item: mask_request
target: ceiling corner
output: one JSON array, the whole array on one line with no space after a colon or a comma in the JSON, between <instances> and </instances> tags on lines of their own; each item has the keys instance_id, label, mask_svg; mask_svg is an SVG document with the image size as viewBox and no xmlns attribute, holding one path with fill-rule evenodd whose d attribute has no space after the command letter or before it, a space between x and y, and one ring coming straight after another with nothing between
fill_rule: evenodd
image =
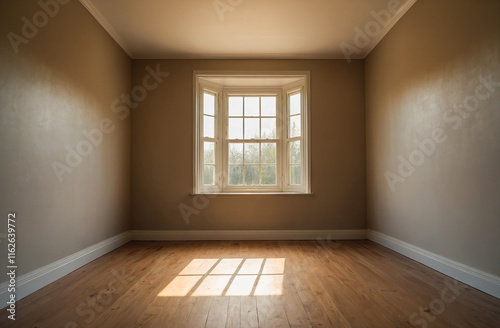
<instances>
[{"instance_id":1,"label":"ceiling corner","mask_svg":"<svg viewBox=\"0 0 500 328\"><path fill-rule=\"evenodd\" d=\"M364 60L371 52L382 40L389 32L395 25L409 10L418 0L409 0L403 4L394 15L390 21L386 26L382 26L381 32L374 37L370 43L365 49L364 53L361 55Z\"/></svg>"},{"instance_id":2,"label":"ceiling corner","mask_svg":"<svg viewBox=\"0 0 500 328\"><path fill-rule=\"evenodd\" d=\"M96 20L118 44L128 55L130 58L135 59L134 55L130 48L127 44L119 35L109 22L93 4L90 0L79 0L81 4L85 7Z\"/></svg>"}]
</instances>

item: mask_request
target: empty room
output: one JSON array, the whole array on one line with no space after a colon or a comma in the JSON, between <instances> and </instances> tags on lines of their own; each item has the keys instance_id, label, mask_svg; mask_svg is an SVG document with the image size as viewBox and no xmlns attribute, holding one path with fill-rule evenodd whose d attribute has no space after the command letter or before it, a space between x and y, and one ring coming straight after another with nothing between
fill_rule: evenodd
<instances>
[{"instance_id":1,"label":"empty room","mask_svg":"<svg viewBox=\"0 0 500 328\"><path fill-rule=\"evenodd\" d=\"M0 328L189 327L348 327L352 328L429 327L500 327L500 0L19 0L0 3Z\"/></svg>"}]
</instances>

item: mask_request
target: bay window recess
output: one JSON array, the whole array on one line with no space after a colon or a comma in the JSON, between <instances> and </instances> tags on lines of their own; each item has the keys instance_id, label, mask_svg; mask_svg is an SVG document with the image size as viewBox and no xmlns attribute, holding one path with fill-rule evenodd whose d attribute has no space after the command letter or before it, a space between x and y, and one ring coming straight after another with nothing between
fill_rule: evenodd
<instances>
[{"instance_id":1,"label":"bay window recess","mask_svg":"<svg viewBox=\"0 0 500 328\"><path fill-rule=\"evenodd\" d=\"M310 193L310 163L308 90L309 72L251 73L232 73L194 72L195 136L194 193Z\"/></svg>"}]
</instances>

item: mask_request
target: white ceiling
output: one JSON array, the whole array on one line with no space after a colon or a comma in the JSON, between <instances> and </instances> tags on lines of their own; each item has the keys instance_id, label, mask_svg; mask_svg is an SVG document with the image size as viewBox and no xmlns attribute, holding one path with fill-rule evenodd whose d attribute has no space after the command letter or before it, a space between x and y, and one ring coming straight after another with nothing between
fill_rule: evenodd
<instances>
[{"instance_id":1,"label":"white ceiling","mask_svg":"<svg viewBox=\"0 0 500 328\"><path fill-rule=\"evenodd\" d=\"M80 0L84 5L109 33L132 58L221 58L228 59L277 58L340 59L345 57L340 44L355 46L356 28L363 30L372 27L374 32L369 38L369 44L359 48L359 53L353 54L350 58L365 58L389 30L417 0ZM381 26L372 13L397 7L390 15L390 22L377 31L377 26Z\"/></svg>"}]
</instances>

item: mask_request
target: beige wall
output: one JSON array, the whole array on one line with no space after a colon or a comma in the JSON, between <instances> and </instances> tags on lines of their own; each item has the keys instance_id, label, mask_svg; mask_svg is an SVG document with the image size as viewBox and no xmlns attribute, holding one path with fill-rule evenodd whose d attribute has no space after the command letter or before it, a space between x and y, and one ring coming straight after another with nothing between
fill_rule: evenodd
<instances>
[{"instance_id":1,"label":"beige wall","mask_svg":"<svg viewBox=\"0 0 500 328\"><path fill-rule=\"evenodd\" d=\"M500 46L500 2L487 0L419 0L368 57L366 63L368 223L370 228L440 255L495 275L500 276ZM384 175L388 172L398 174L399 156L407 160L411 157L416 166L414 172L403 172L403 181L398 179L393 193ZM433 134L442 135L433 152L432 143L427 143L427 155L420 161L415 142L431 138ZM480 79L489 76L496 82L489 84Z\"/></svg>"},{"instance_id":2,"label":"beige wall","mask_svg":"<svg viewBox=\"0 0 500 328\"><path fill-rule=\"evenodd\" d=\"M20 44L17 55L6 36L11 32L22 35L22 16L32 21L34 15L41 10L36 1L2 1L0 5L0 73L0 154L1 158L0 171L0 232L5 234L8 211L17 212L17 244L18 276L41 267L129 229L130 225L130 120L119 121L111 109L111 104L116 97L130 90L130 60L127 56L79 2L75 0L60 6L59 12L25 44ZM64 173L60 183L52 168L52 163L58 161L65 165L66 145L74 149L86 138L81 134L83 129L91 130L99 127L100 122L106 117L113 121L116 129L104 137L71 173ZM0 256L3 269L6 259L6 240L2 239Z\"/></svg>"},{"instance_id":3,"label":"beige wall","mask_svg":"<svg viewBox=\"0 0 500 328\"><path fill-rule=\"evenodd\" d=\"M365 209L365 137L364 114L364 61L355 61L349 64L341 60L285 60L281 61L187 60L134 60L132 85L141 85L146 66L155 67L159 63L161 70L171 73L157 89L153 91L133 112L132 137L133 229L191 229L195 230L260 229L362 229L366 228ZM312 159L312 190L315 195L280 195L276 196L232 195L216 196L198 215L190 216L191 224L186 224L177 206L182 203L192 207L193 165L193 70L309 70L311 75Z\"/></svg>"}]
</instances>

